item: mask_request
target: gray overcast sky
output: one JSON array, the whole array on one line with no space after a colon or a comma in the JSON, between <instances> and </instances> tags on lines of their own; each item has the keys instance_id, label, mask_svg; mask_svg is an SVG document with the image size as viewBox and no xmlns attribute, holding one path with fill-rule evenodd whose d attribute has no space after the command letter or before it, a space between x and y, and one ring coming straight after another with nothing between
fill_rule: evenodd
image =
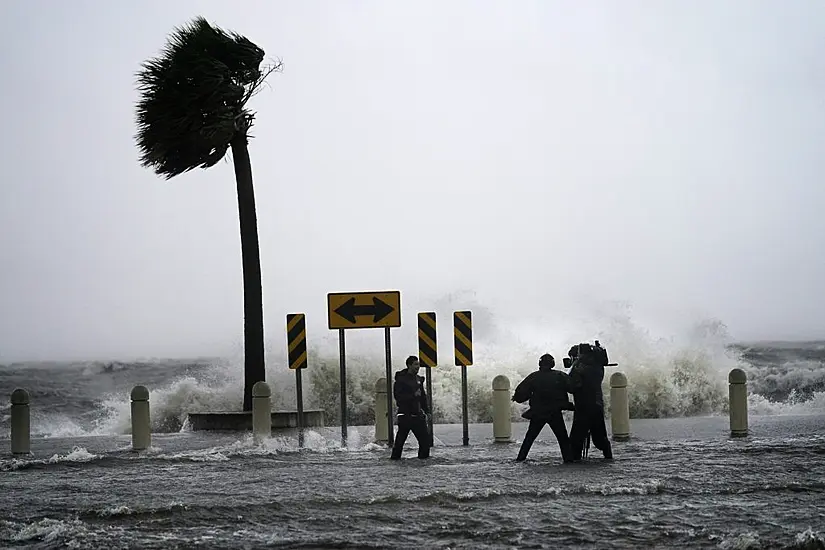
<instances>
[{"instance_id":1,"label":"gray overcast sky","mask_svg":"<svg viewBox=\"0 0 825 550\"><path fill-rule=\"evenodd\" d=\"M825 5L822 1L412 2L143 1L134 2L15 0L0 6L3 121L0 198L0 360L224 353L241 341L242 296L237 207L231 161L166 182L138 165L134 138L135 73L141 62L159 51L172 29L197 15L249 37L285 66L251 105L258 113L251 151L258 203L268 346L281 347L285 313L304 311L315 334L327 337L325 298L328 291L401 289L406 341L411 342L415 313L454 291L471 289L496 317L560 324L565 314L616 301L632 305L639 324L655 329L706 318L721 318L736 339L825 338L825 232L823 170L825 161ZM444 332L451 305L439 313Z\"/></svg>"}]
</instances>

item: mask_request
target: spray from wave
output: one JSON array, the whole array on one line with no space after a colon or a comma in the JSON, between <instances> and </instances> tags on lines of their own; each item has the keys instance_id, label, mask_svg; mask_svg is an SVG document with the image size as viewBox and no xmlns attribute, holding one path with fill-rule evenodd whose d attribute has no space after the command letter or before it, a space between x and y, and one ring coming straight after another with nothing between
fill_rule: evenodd
<instances>
[{"instance_id":1,"label":"spray from wave","mask_svg":"<svg viewBox=\"0 0 825 550\"><path fill-rule=\"evenodd\" d=\"M674 336L653 336L649 330L635 322L628 307L619 307L567 330L548 330L542 320L523 323L496 319L488 308L461 295L453 295L435 304L440 312L466 308L474 310L474 365L468 368L469 422L490 422L492 418L491 381L501 373L509 378L513 387L536 367L538 357L549 350L560 361L571 344L599 339L619 367L607 369L604 390L609 411L609 377L616 369L628 375L631 418L658 418L679 416L723 414L727 412L727 376L731 368L739 367L748 372L751 414L804 414L825 412L825 346L818 342L807 345L734 345L723 323L713 320L700 322L684 333ZM55 377L56 370L25 368L27 378L37 377L37 383L0 379L4 386L34 386L32 414L33 434L50 437L130 433L129 391L134 384L145 384L150 391L153 432L175 432L186 428L186 416L191 412L239 410L242 400L243 361L237 359L184 362L161 361L137 364L90 363L59 369L64 377ZM310 341L309 367L304 376L305 408L324 408L328 425L340 423L339 363L334 341L323 345ZM374 422L373 404L376 380L385 376L385 359L381 347L373 351L357 350L347 355L348 424L367 425ZM440 366L433 370L434 421L454 423L461 422L460 369L452 365L451 349L441 340ZM268 356L267 377L274 389L273 409L295 409L295 375L285 367L285 352ZM512 417L518 421L525 406L513 404ZM0 424L8 425L8 406L0 409ZM406 353L395 353L394 370L400 368Z\"/></svg>"}]
</instances>

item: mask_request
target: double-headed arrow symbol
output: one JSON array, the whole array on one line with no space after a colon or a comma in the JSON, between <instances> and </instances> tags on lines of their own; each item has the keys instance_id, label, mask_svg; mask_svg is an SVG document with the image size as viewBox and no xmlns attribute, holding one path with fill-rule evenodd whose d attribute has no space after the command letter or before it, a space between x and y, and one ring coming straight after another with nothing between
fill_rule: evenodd
<instances>
[{"instance_id":1,"label":"double-headed arrow symbol","mask_svg":"<svg viewBox=\"0 0 825 550\"><path fill-rule=\"evenodd\" d=\"M333 311L337 314L352 324L356 324L356 317L361 316L373 316L373 323L379 322L394 311L393 307L377 297L372 297L373 305L355 305L355 297L352 297Z\"/></svg>"}]
</instances>

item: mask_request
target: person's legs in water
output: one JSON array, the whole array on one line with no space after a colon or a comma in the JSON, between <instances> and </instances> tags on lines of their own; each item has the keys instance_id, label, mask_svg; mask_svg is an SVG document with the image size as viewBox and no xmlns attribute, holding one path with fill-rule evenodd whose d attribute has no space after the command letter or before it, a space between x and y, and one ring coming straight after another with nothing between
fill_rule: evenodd
<instances>
[{"instance_id":1,"label":"person's legs in water","mask_svg":"<svg viewBox=\"0 0 825 550\"><path fill-rule=\"evenodd\" d=\"M603 452L605 459L613 459L611 445L607 433L604 417L604 410L600 407L595 407L589 418L589 425L592 442L596 448Z\"/></svg>"},{"instance_id":2,"label":"person's legs in water","mask_svg":"<svg viewBox=\"0 0 825 550\"><path fill-rule=\"evenodd\" d=\"M411 417L411 429L418 442L418 458L422 459L429 458L430 450L430 435L427 424L426 417L422 416L418 416L414 417Z\"/></svg>"},{"instance_id":3,"label":"person's legs in water","mask_svg":"<svg viewBox=\"0 0 825 550\"><path fill-rule=\"evenodd\" d=\"M545 419L532 418L530 422L522 444L517 457L515 461L522 461L526 460L527 455L533 443L543 428L546 422Z\"/></svg>"},{"instance_id":4,"label":"person's legs in water","mask_svg":"<svg viewBox=\"0 0 825 550\"><path fill-rule=\"evenodd\" d=\"M574 416L569 437L571 452L570 456L571 460L581 460L585 442L589 429L589 421L587 408L577 405Z\"/></svg>"},{"instance_id":5,"label":"person's legs in water","mask_svg":"<svg viewBox=\"0 0 825 550\"><path fill-rule=\"evenodd\" d=\"M404 444L412 428L409 416L407 415L399 415L397 419L398 430L395 438L391 456L391 459L400 459L402 454Z\"/></svg>"},{"instance_id":6,"label":"person's legs in water","mask_svg":"<svg viewBox=\"0 0 825 550\"><path fill-rule=\"evenodd\" d=\"M572 451L570 441L561 411L558 411L550 417L549 424L558 442L564 462L572 462Z\"/></svg>"}]
</instances>

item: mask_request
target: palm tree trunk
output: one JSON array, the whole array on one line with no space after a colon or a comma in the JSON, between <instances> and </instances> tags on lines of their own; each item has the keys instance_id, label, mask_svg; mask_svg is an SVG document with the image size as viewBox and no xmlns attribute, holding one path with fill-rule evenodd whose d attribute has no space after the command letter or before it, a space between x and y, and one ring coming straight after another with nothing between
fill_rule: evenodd
<instances>
[{"instance_id":1,"label":"palm tree trunk","mask_svg":"<svg viewBox=\"0 0 825 550\"><path fill-rule=\"evenodd\" d=\"M252 387L256 382L265 380L264 332L263 321L263 304L258 231L253 181L247 136L241 132L231 141L237 188L242 256L244 296L244 392L243 411L252 410Z\"/></svg>"}]
</instances>

